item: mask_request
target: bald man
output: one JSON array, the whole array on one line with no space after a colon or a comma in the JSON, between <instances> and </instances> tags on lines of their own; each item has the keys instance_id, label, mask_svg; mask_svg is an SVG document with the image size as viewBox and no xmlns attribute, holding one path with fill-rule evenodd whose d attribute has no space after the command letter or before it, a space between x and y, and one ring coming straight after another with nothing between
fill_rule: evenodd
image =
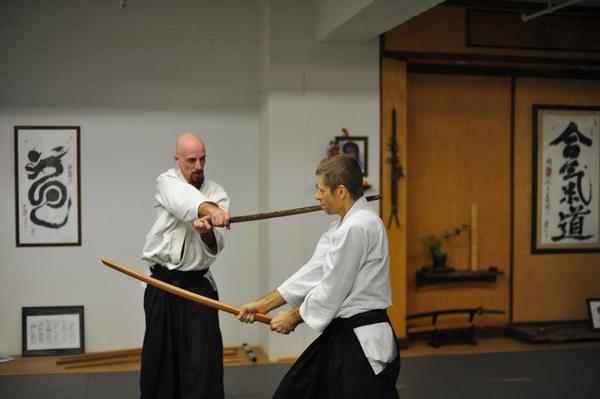
<instances>
[{"instance_id":1,"label":"bald man","mask_svg":"<svg viewBox=\"0 0 600 399\"><path fill-rule=\"evenodd\" d=\"M177 167L160 174L156 181L156 191L154 209L155 221L146 238L142 259L149 263L152 277L218 301L217 287L209 269L224 246L224 229L229 227L229 199L224 189L216 183L205 179L206 148L201 138L192 133L184 133L177 139L175 159ZM219 399L224 398L223 381L223 347L217 311L172 295L152 286L147 285L144 297L144 306L146 325L142 354L140 385L142 398L188 398Z\"/></svg>"}]
</instances>

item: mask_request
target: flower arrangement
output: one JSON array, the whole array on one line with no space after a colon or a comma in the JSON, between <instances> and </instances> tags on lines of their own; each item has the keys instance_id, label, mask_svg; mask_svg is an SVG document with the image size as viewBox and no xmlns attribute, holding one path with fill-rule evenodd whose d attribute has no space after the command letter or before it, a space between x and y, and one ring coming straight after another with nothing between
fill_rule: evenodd
<instances>
[{"instance_id":1,"label":"flower arrangement","mask_svg":"<svg viewBox=\"0 0 600 399\"><path fill-rule=\"evenodd\" d=\"M336 156L340 154L340 144L339 139L335 138L329 142L329 147L328 145L327 153L328 157L332 157ZM344 128L340 129L342 130L343 137L347 138L351 136L350 135L348 129Z\"/></svg>"},{"instance_id":2,"label":"flower arrangement","mask_svg":"<svg viewBox=\"0 0 600 399\"><path fill-rule=\"evenodd\" d=\"M328 157L333 157L340 154L339 142L335 139L334 139L329 142L328 150L327 148L327 153Z\"/></svg>"},{"instance_id":3,"label":"flower arrangement","mask_svg":"<svg viewBox=\"0 0 600 399\"><path fill-rule=\"evenodd\" d=\"M431 234L425 237L423 241L425 245L430 252L432 256L434 266L444 266L447 256L446 252L443 247L443 243L459 235L465 231L470 227L470 224L464 224L460 226L453 229L443 231L440 235Z\"/></svg>"}]
</instances>

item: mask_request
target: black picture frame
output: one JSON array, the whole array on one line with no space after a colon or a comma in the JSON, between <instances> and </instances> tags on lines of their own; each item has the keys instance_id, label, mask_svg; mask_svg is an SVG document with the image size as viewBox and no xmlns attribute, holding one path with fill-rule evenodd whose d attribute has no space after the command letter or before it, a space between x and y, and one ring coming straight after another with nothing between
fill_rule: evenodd
<instances>
[{"instance_id":1,"label":"black picture frame","mask_svg":"<svg viewBox=\"0 0 600 399\"><path fill-rule=\"evenodd\" d=\"M14 126L15 193L15 217L16 247L57 246L81 246L80 131L80 126Z\"/></svg>"},{"instance_id":2,"label":"black picture frame","mask_svg":"<svg viewBox=\"0 0 600 399\"><path fill-rule=\"evenodd\" d=\"M587 305L587 309L589 317L590 329L594 331L600 331L600 298L587 298L586 301Z\"/></svg>"},{"instance_id":3,"label":"black picture frame","mask_svg":"<svg viewBox=\"0 0 600 399\"><path fill-rule=\"evenodd\" d=\"M534 104L532 110L532 201L531 250L532 254L555 253L577 253L600 252L600 201L599 197L600 179L600 107L592 106L581 106ZM575 126L575 131L591 139L591 146L578 141L573 141L577 147L577 168L573 167L573 143L568 144L563 138L568 136L574 140L571 126ZM576 179L577 196L566 193L574 190L569 187L581 171L583 177Z\"/></svg>"},{"instance_id":4,"label":"black picture frame","mask_svg":"<svg viewBox=\"0 0 600 399\"><path fill-rule=\"evenodd\" d=\"M342 154L349 155L356 159L360 166L364 176L368 177L368 136L336 136L336 142L339 147L339 153Z\"/></svg>"},{"instance_id":5,"label":"black picture frame","mask_svg":"<svg viewBox=\"0 0 600 399\"><path fill-rule=\"evenodd\" d=\"M45 306L43 307L22 307L22 357L34 356L67 355L85 353L84 314L84 306Z\"/></svg>"}]
</instances>

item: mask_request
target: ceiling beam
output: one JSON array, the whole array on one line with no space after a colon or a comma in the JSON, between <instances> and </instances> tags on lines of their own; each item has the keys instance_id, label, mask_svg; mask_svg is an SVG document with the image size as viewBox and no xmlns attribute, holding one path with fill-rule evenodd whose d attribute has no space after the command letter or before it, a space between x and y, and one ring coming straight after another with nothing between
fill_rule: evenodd
<instances>
[{"instance_id":1,"label":"ceiling beam","mask_svg":"<svg viewBox=\"0 0 600 399\"><path fill-rule=\"evenodd\" d=\"M383 33L407 21L413 17L443 2L443 0L314 0L316 36L319 42L339 42L366 43L376 38Z\"/></svg>"}]
</instances>

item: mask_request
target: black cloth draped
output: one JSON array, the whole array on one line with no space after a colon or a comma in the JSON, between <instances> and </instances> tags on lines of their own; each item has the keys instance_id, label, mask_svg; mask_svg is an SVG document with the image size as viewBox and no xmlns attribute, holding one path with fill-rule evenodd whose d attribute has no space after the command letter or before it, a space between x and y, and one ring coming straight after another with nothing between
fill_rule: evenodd
<instances>
[{"instance_id":1,"label":"black cloth draped","mask_svg":"<svg viewBox=\"0 0 600 399\"><path fill-rule=\"evenodd\" d=\"M360 343L353 330L358 327L381 322L390 322L384 310L373 310L344 319L340 318L334 320L325 330L304 352L284 377L273 397L275 399L397 399L399 396L395 386L400 370L400 354L380 374L376 375L373 370L361 347Z\"/></svg>"},{"instance_id":2,"label":"black cloth draped","mask_svg":"<svg viewBox=\"0 0 600 399\"><path fill-rule=\"evenodd\" d=\"M223 376L223 347L217 311L194 302L178 297L152 286L148 285L144 295L144 306L146 325L142 355L140 381L141 399L173 399L178 398L193 399L224 399ZM204 275L205 271L193 271L187 272L171 271L162 266L155 265L151 268L153 277L201 295L218 300L218 293L213 290L211 283Z\"/></svg>"}]
</instances>

